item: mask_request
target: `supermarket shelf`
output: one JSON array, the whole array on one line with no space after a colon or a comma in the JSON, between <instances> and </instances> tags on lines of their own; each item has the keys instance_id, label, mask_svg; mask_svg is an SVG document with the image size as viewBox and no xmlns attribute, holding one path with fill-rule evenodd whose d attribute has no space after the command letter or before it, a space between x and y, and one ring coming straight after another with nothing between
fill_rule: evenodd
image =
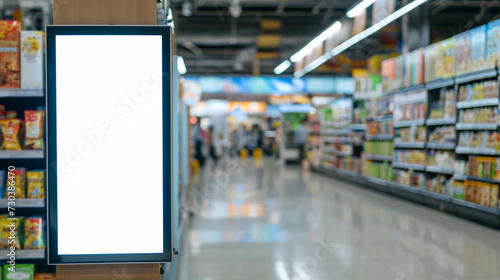
<instances>
[{"instance_id":1,"label":"supermarket shelf","mask_svg":"<svg viewBox=\"0 0 500 280\"><path fill-rule=\"evenodd\" d=\"M352 153L347 153L338 151L334 153L337 155L335 156L343 157L347 157L352 156Z\"/></svg>"},{"instance_id":2,"label":"supermarket shelf","mask_svg":"<svg viewBox=\"0 0 500 280\"><path fill-rule=\"evenodd\" d=\"M415 125L417 126L426 124L425 123L425 119L421 119L423 120L414 120L404 121L394 122L394 126L395 128L400 127L406 127Z\"/></svg>"},{"instance_id":3,"label":"supermarket shelf","mask_svg":"<svg viewBox=\"0 0 500 280\"><path fill-rule=\"evenodd\" d=\"M45 199L15 199L15 204L12 208L41 208L45 207ZM7 208L8 206L8 200L6 199L0 199L0 208Z\"/></svg>"},{"instance_id":4,"label":"supermarket shelf","mask_svg":"<svg viewBox=\"0 0 500 280\"><path fill-rule=\"evenodd\" d=\"M337 158L333 156L323 155L322 158L329 161L333 161L337 159Z\"/></svg>"},{"instance_id":5,"label":"supermarket shelf","mask_svg":"<svg viewBox=\"0 0 500 280\"><path fill-rule=\"evenodd\" d=\"M38 158L43 159L44 157L44 151L42 150L33 151L29 150L24 150L26 151L0 151L0 159L21 159L34 158Z\"/></svg>"},{"instance_id":6,"label":"supermarket shelf","mask_svg":"<svg viewBox=\"0 0 500 280\"><path fill-rule=\"evenodd\" d=\"M392 140L394 137L394 135L390 134L381 134L377 135L365 135L365 138L368 140Z\"/></svg>"},{"instance_id":7,"label":"supermarket shelf","mask_svg":"<svg viewBox=\"0 0 500 280\"><path fill-rule=\"evenodd\" d=\"M499 104L499 99L497 98L487 98L489 99L485 99L466 101L458 101L456 105L458 109L470 108L479 107L490 106L494 106Z\"/></svg>"},{"instance_id":8,"label":"supermarket shelf","mask_svg":"<svg viewBox=\"0 0 500 280\"><path fill-rule=\"evenodd\" d=\"M386 186L390 184L390 182L386 181L386 180L370 176L364 176L365 179L370 182L377 184Z\"/></svg>"},{"instance_id":9,"label":"supermarket shelf","mask_svg":"<svg viewBox=\"0 0 500 280\"><path fill-rule=\"evenodd\" d=\"M421 195L434 198L440 200L444 201L451 202L452 198L446 195L440 194L430 191L421 189L420 192Z\"/></svg>"},{"instance_id":10,"label":"supermarket shelf","mask_svg":"<svg viewBox=\"0 0 500 280\"><path fill-rule=\"evenodd\" d=\"M426 125L429 126L447 125L453 125L457 122L456 121L455 119L427 119L426 121Z\"/></svg>"},{"instance_id":11,"label":"supermarket shelf","mask_svg":"<svg viewBox=\"0 0 500 280\"><path fill-rule=\"evenodd\" d=\"M406 142L394 141L393 146L396 148L424 148L425 146L425 142Z\"/></svg>"},{"instance_id":12,"label":"supermarket shelf","mask_svg":"<svg viewBox=\"0 0 500 280\"><path fill-rule=\"evenodd\" d=\"M394 168L411 169L411 170L424 171L425 169L425 165L415 164L406 163L398 162L393 162L392 165Z\"/></svg>"},{"instance_id":13,"label":"supermarket shelf","mask_svg":"<svg viewBox=\"0 0 500 280\"><path fill-rule=\"evenodd\" d=\"M455 152L458 154L471 154L490 155L497 155L499 154L495 149L491 148L484 148L468 147L458 146L457 148L456 146Z\"/></svg>"},{"instance_id":14,"label":"supermarket shelf","mask_svg":"<svg viewBox=\"0 0 500 280\"><path fill-rule=\"evenodd\" d=\"M487 70L484 70L471 73L458 76L455 78L456 84L460 84L465 83L476 80L488 78L497 76L498 74L497 70L495 69L491 69Z\"/></svg>"},{"instance_id":15,"label":"supermarket shelf","mask_svg":"<svg viewBox=\"0 0 500 280\"><path fill-rule=\"evenodd\" d=\"M420 189L415 187L408 186L401 184L393 182L391 182L389 183L391 187L402 190L407 191L414 193L420 193Z\"/></svg>"},{"instance_id":16,"label":"supermarket shelf","mask_svg":"<svg viewBox=\"0 0 500 280\"><path fill-rule=\"evenodd\" d=\"M394 91L394 94L399 94L406 93L410 92L417 91L425 89L425 85L417 85L419 86L414 86L401 89L397 90Z\"/></svg>"},{"instance_id":17,"label":"supermarket shelf","mask_svg":"<svg viewBox=\"0 0 500 280\"><path fill-rule=\"evenodd\" d=\"M495 208L492 208L484 206L474 203L459 199L453 198L452 201L454 204L459 205L470 208L482 211L491 213L497 215L499 215L500 214L500 210Z\"/></svg>"},{"instance_id":18,"label":"supermarket shelf","mask_svg":"<svg viewBox=\"0 0 500 280\"><path fill-rule=\"evenodd\" d=\"M443 143L427 143L426 146L428 149L432 149L449 150L455 150L455 144Z\"/></svg>"},{"instance_id":19,"label":"supermarket shelf","mask_svg":"<svg viewBox=\"0 0 500 280\"><path fill-rule=\"evenodd\" d=\"M325 152L336 153L337 151L338 150L334 147L324 147L323 150Z\"/></svg>"},{"instance_id":20,"label":"supermarket shelf","mask_svg":"<svg viewBox=\"0 0 500 280\"><path fill-rule=\"evenodd\" d=\"M393 157L391 156L375 155L369 154L365 154L365 158L370 160L383 161L392 161L393 159Z\"/></svg>"},{"instance_id":21,"label":"supermarket shelf","mask_svg":"<svg viewBox=\"0 0 500 280\"><path fill-rule=\"evenodd\" d=\"M16 250L16 260L23 260L21 259L28 260L41 259L45 259L45 250ZM6 260L10 257L6 255L10 253L10 251L6 250L0 250L0 260Z\"/></svg>"},{"instance_id":22,"label":"supermarket shelf","mask_svg":"<svg viewBox=\"0 0 500 280\"><path fill-rule=\"evenodd\" d=\"M366 130L366 124L352 124L351 126L350 124L350 129L353 130Z\"/></svg>"},{"instance_id":23,"label":"supermarket shelf","mask_svg":"<svg viewBox=\"0 0 500 280\"><path fill-rule=\"evenodd\" d=\"M468 177L466 175L462 174L457 174L455 173L452 178L455 180L459 180L464 181L468 179Z\"/></svg>"},{"instance_id":24,"label":"supermarket shelf","mask_svg":"<svg viewBox=\"0 0 500 280\"><path fill-rule=\"evenodd\" d=\"M43 89L38 89L40 90L34 89L0 89L0 98L11 97L43 97L44 93Z\"/></svg>"},{"instance_id":25,"label":"supermarket shelf","mask_svg":"<svg viewBox=\"0 0 500 280\"><path fill-rule=\"evenodd\" d=\"M326 143L339 143L348 144L352 143L352 140L350 138L340 139L335 139L331 137L327 138L323 138L323 142Z\"/></svg>"},{"instance_id":26,"label":"supermarket shelf","mask_svg":"<svg viewBox=\"0 0 500 280\"><path fill-rule=\"evenodd\" d=\"M495 180L490 178L483 178L471 176L467 176L467 180L469 180L483 182L494 184L500 184L500 181Z\"/></svg>"},{"instance_id":27,"label":"supermarket shelf","mask_svg":"<svg viewBox=\"0 0 500 280\"><path fill-rule=\"evenodd\" d=\"M426 171L435 173L446 174L450 174L450 175L454 173L454 169L452 168L444 168L437 166L427 166L426 169Z\"/></svg>"},{"instance_id":28,"label":"supermarket shelf","mask_svg":"<svg viewBox=\"0 0 500 280\"><path fill-rule=\"evenodd\" d=\"M429 82L426 85L426 89L429 90L438 89L446 87L452 86L455 84L455 80L453 78L449 78L449 79L440 80Z\"/></svg>"},{"instance_id":29,"label":"supermarket shelf","mask_svg":"<svg viewBox=\"0 0 500 280\"><path fill-rule=\"evenodd\" d=\"M497 124L495 123L457 123L456 125L456 129L459 130L496 130L497 128Z\"/></svg>"},{"instance_id":30,"label":"supermarket shelf","mask_svg":"<svg viewBox=\"0 0 500 280\"><path fill-rule=\"evenodd\" d=\"M327 135L325 136L332 135L348 135L350 132L350 130L324 130L323 133L323 135Z\"/></svg>"}]
</instances>

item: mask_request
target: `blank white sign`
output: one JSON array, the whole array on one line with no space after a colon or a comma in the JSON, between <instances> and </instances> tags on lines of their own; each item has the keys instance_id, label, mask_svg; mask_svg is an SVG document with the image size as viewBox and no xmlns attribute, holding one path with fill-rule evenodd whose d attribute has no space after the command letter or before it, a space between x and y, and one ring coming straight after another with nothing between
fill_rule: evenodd
<instances>
[{"instance_id":1,"label":"blank white sign","mask_svg":"<svg viewBox=\"0 0 500 280\"><path fill-rule=\"evenodd\" d=\"M162 76L162 36L90 36L58 35L56 39L56 56L57 150L58 172L57 176L58 238L58 255L164 253L163 234L163 189Z\"/></svg>"}]
</instances>

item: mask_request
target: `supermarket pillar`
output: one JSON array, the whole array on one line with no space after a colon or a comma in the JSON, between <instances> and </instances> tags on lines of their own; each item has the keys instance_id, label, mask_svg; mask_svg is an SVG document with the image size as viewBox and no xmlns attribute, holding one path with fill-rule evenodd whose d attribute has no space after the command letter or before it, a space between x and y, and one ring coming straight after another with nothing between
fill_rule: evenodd
<instances>
[{"instance_id":1,"label":"supermarket pillar","mask_svg":"<svg viewBox=\"0 0 500 280\"><path fill-rule=\"evenodd\" d=\"M160 279L161 263L169 262L173 259L172 237L172 76L171 27L156 25L157 13L157 0L54 0L54 26L47 27L47 56L48 198L48 263L57 266L57 280ZM161 73L161 78L152 77L153 73ZM125 108L129 114L123 114Z\"/></svg>"}]
</instances>

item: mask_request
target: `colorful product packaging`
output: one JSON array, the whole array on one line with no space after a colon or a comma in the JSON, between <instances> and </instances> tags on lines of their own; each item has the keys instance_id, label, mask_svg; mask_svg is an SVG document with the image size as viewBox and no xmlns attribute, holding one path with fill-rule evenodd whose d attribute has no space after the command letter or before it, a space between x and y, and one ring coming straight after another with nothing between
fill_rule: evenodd
<instances>
[{"instance_id":1,"label":"colorful product packaging","mask_svg":"<svg viewBox=\"0 0 500 280\"><path fill-rule=\"evenodd\" d=\"M486 24L476 28L470 31L471 37L471 45L472 71L479 71L485 69L486 61Z\"/></svg>"},{"instance_id":2,"label":"colorful product packaging","mask_svg":"<svg viewBox=\"0 0 500 280\"><path fill-rule=\"evenodd\" d=\"M45 111L25 111L25 119L26 133L25 150L43 150L44 148L43 134L44 128L44 123Z\"/></svg>"},{"instance_id":3,"label":"colorful product packaging","mask_svg":"<svg viewBox=\"0 0 500 280\"><path fill-rule=\"evenodd\" d=\"M471 72L472 56L472 50L471 43L470 30L459 34L455 36L456 60L456 71L457 75L459 75Z\"/></svg>"},{"instance_id":4,"label":"colorful product packaging","mask_svg":"<svg viewBox=\"0 0 500 280\"><path fill-rule=\"evenodd\" d=\"M37 250L45 248L44 243L44 219L40 217L33 217L29 218L26 218L24 222L24 230L25 236L24 249L37 249Z\"/></svg>"},{"instance_id":5,"label":"colorful product packaging","mask_svg":"<svg viewBox=\"0 0 500 280\"><path fill-rule=\"evenodd\" d=\"M27 174L27 198L36 199L41 199L45 198L45 186L44 188L45 180L45 173L42 169L42 171L28 171Z\"/></svg>"},{"instance_id":6,"label":"colorful product packaging","mask_svg":"<svg viewBox=\"0 0 500 280\"><path fill-rule=\"evenodd\" d=\"M8 172L14 173L14 177L15 191L16 193L15 197L18 198L26 198L26 168L18 168L14 170ZM9 192L6 188L5 196L8 197L8 192ZM6 186L10 185L6 182ZM10 180L9 177L6 179Z\"/></svg>"},{"instance_id":7,"label":"colorful product packaging","mask_svg":"<svg viewBox=\"0 0 500 280\"><path fill-rule=\"evenodd\" d=\"M44 40L45 34L41 31L21 31L21 88L26 89L43 89L44 79L43 71L44 63Z\"/></svg>"},{"instance_id":8,"label":"colorful product packaging","mask_svg":"<svg viewBox=\"0 0 500 280\"><path fill-rule=\"evenodd\" d=\"M450 78L454 77L455 73L455 37L454 37L441 41L442 54L442 58L443 64L442 71L440 77L444 79Z\"/></svg>"},{"instance_id":9,"label":"colorful product packaging","mask_svg":"<svg viewBox=\"0 0 500 280\"><path fill-rule=\"evenodd\" d=\"M24 132L24 121L17 119L4 119L0 121L0 127L2 131L3 137L3 141L0 147L0 150L21 150L21 145Z\"/></svg>"},{"instance_id":10,"label":"colorful product packaging","mask_svg":"<svg viewBox=\"0 0 500 280\"><path fill-rule=\"evenodd\" d=\"M396 59L393 58L382 61L381 71L382 79L382 87L384 92L390 91L395 89L394 88L395 70L395 60Z\"/></svg>"},{"instance_id":11,"label":"colorful product packaging","mask_svg":"<svg viewBox=\"0 0 500 280\"><path fill-rule=\"evenodd\" d=\"M4 280L33 280L34 278L35 272L35 268L33 264L16 264L15 268L15 272L12 272L8 270L11 266L9 264L5 264L3 269L4 271Z\"/></svg>"},{"instance_id":12,"label":"colorful product packaging","mask_svg":"<svg viewBox=\"0 0 500 280\"><path fill-rule=\"evenodd\" d=\"M0 218L0 249L7 249L11 247L11 246L15 246L16 250L20 250L23 248L24 240L24 217L17 217L17 220L15 224L15 242L11 241L10 237L12 229L11 228L12 223L15 220L9 220L6 218Z\"/></svg>"},{"instance_id":13,"label":"colorful product packaging","mask_svg":"<svg viewBox=\"0 0 500 280\"><path fill-rule=\"evenodd\" d=\"M497 21L490 22L487 27L487 40L486 61L486 68L490 69L500 65L500 20L495 20Z\"/></svg>"},{"instance_id":14,"label":"colorful product packaging","mask_svg":"<svg viewBox=\"0 0 500 280\"><path fill-rule=\"evenodd\" d=\"M19 21L0 21L0 88L20 88L20 37L21 25Z\"/></svg>"},{"instance_id":15,"label":"colorful product packaging","mask_svg":"<svg viewBox=\"0 0 500 280\"><path fill-rule=\"evenodd\" d=\"M424 71L424 50L422 49L417 49L411 53L411 80L410 84L413 85L419 85L423 83L424 83L425 76Z\"/></svg>"}]
</instances>

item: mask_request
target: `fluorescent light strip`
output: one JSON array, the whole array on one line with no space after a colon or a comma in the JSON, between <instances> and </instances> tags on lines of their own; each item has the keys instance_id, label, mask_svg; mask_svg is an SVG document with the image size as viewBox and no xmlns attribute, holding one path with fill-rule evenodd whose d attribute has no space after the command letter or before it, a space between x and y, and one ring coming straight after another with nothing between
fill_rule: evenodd
<instances>
[{"instance_id":1,"label":"fluorescent light strip","mask_svg":"<svg viewBox=\"0 0 500 280\"><path fill-rule=\"evenodd\" d=\"M177 66L179 74L183 75L187 73L187 68L186 68L184 60L182 56L179 56L177 60Z\"/></svg>"},{"instance_id":2,"label":"fluorescent light strip","mask_svg":"<svg viewBox=\"0 0 500 280\"><path fill-rule=\"evenodd\" d=\"M346 16L350 18L354 18L364 10L375 2L375 0L364 0L361 2L353 8L346 13Z\"/></svg>"},{"instance_id":3,"label":"fluorescent light strip","mask_svg":"<svg viewBox=\"0 0 500 280\"><path fill-rule=\"evenodd\" d=\"M298 52L292 56L290 60L295 63L303 58L307 55L316 47L339 30L340 30L342 25L340 21L337 21L330 26L330 27L323 31L320 35L315 38L303 48Z\"/></svg>"},{"instance_id":4,"label":"fluorescent light strip","mask_svg":"<svg viewBox=\"0 0 500 280\"><path fill-rule=\"evenodd\" d=\"M293 75L298 78L299 78L318 67L331 58L341 53L350 47L359 42L365 38L373 34L394 21L417 7L429 0L415 0L391 14L379 22L345 41L336 47L328 53L325 54L308 65L303 69L298 71Z\"/></svg>"},{"instance_id":5,"label":"fluorescent light strip","mask_svg":"<svg viewBox=\"0 0 500 280\"><path fill-rule=\"evenodd\" d=\"M283 62L274 69L274 73L277 75L279 75L283 73L285 71L291 66L291 62L288 60L286 60Z\"/></svg>"}]
</instances>

